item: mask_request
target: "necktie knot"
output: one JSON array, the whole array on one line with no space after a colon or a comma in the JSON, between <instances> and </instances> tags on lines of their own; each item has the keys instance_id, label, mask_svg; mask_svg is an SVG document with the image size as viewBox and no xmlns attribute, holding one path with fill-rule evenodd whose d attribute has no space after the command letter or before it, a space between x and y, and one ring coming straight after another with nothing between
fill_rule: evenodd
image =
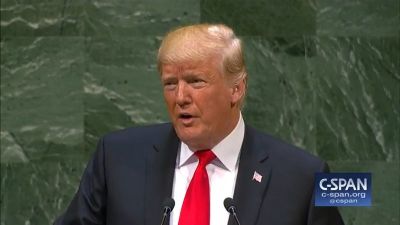
<instances>
[{"instance_id":1,"label":"necktie knot","mask_svg":"<svg viewBox=\"0 0 400 225\"><path fill-rule=\"evenodd\" d=\"M209 150L204 150L196 151L195 154L198 157L199 161L199 166L200 164L203 168L204 167L209 164L212 160L216 158L215 154L210 150L208 149Z\"/></svg>"}]
</instances>

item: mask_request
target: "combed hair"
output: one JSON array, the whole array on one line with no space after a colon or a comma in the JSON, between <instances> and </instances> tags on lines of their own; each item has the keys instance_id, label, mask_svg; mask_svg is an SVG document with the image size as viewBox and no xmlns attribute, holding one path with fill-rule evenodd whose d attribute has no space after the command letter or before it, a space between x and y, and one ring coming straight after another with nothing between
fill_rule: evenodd
<instances>
[{"instance_id":1,"label":"combed hair","mask_svg":"<svg viewBox=\"0 0 400 225\"><path fill-rule=\"evenodd\" d=\"M158 69L160 73L162 73L161 69L163 64L178 64L190 61L191 62L201 62L217 56L221 63L220 67L221 71L219 71L230 81L236 83L242 80L246 83L247 79L247 74L242 49L241 41L234 33L232 29L222 24L199 24L197 25L186 26L170 31L165 37L162 42L158 52ZM242 105L245 95L244 94L238 105Z\"/></svg>"}]
</instances>

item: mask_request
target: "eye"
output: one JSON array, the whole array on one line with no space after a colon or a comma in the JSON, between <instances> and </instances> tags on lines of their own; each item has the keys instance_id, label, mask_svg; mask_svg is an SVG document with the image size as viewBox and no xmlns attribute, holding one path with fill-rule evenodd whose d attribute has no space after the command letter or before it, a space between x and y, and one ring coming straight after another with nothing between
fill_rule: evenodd
<instances>
[{"instance_id":1,"label":"eye","mask_svg":"<svg viewBox=\"0 0 400 225\"><path fill-rule=\"evenodd\" d=\"M189 82L192 87L196 88L200 88L205 86L206 82L204 80L197 78L192 78L194 79L190 79Z\"/></svg>"},{"instance_id":2,"label":"eye","mask_svg":"<svg viewBox=\"0 0 400 225\"><path fill-rule=\"evenodd\" d=\"M167 90L173 90L175 89L177 84L175 83L177 82L171 81L167 81L163 82L164 89Z\"/></svg>"}]
</instances>

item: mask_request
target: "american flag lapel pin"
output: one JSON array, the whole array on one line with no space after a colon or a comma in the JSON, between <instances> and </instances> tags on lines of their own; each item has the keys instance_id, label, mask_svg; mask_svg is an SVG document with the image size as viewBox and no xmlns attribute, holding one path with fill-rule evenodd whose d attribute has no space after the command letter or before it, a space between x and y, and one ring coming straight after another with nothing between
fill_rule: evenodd
<instances>
[{"instance_id":1,"label":"american flag lapel pin","mask_svg":"<svg viewBox=\"0 0 400 225\"><path fill-rule=\"evenodd\" d=\"M253 176L252 180L254 180L260 183L261 183L262 179L262 175L261 175L256 171L255 170Z\"/></svg>"}]
</instances>

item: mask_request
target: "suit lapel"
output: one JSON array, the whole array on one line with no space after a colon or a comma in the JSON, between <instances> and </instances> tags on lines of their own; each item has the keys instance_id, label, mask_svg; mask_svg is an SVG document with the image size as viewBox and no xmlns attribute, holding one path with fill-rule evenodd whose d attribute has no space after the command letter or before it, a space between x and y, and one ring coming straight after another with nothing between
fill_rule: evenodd
<instances>
[{"instance_id":1,"label":"suit lapel","mask_svg":"<svg viewBox=\"0 0 400 225\"><path fill-rule=\"evenodd\" d=\"M252 225L256 223L261 205L270 179L271 168L267 162L268 154L265 144L260 142L260 138L256 138L256 134L254 130L246 126L245 136L243 142L240 155L239 167L234 194L234 201L236 204L238 217L242 224ZM235 225L236 223L231 216L228 223L230 225Z\"/></svg>"},{"instance_id":2,"label":"suit lapel","mask_svg":"<svg viewBox=\"0 0 400 225\"><path fill-rule=\"evenodd\" d=\"M145 203L144 201L145 209L145 224L148 225L159 224L162 218L163 202L166 197L171 197L176 159L179 146L179 141L172 127L166 139L154 145L152 149L148 153L146 161L146 170Z\"/></svg>"}]
</instances>

